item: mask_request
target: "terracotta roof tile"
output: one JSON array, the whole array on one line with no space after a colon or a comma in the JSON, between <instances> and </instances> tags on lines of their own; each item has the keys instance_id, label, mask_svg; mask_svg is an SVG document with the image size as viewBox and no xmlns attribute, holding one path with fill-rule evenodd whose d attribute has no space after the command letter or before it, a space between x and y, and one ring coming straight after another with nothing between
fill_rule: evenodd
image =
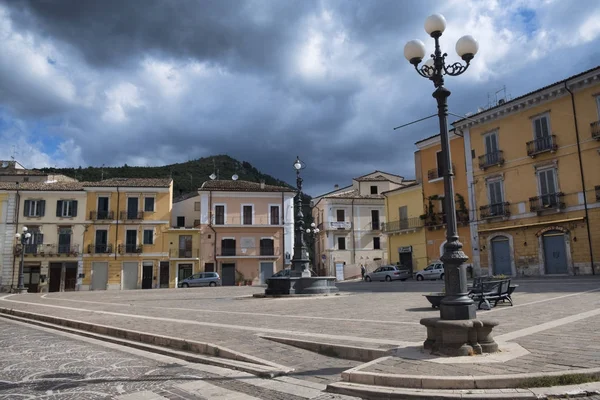
<instances>
[{"instance_id":1,"label":"terracotta roof tile","mask_svg":"<svg viewBox=\"0 0 600 400\"><path fill-rule=\"evenodd\" d=\"M212 180L204 182L199 190L207 191L211 190L216 191L233 191L256 192L293 192L296 190L289 187L283 186L265 185L261 188L261 183L237 180L238 181L228 180Z\"/></svg>"},{"instance_id":2,"label":"terracotta roof tile","mask_svg":"<svg viewBox=\"0 0 600 400\"><path fill-rule=\"evenodd\" d=\"M111 178L105 180L93 182L82 182L83 186L88 187L158 187L169 187L173 179L167 178Z\"/></svg>"},{"instance_id":3,"label":"terracotta roof tile","mask_svg":"<svg viewBox=\"0 0 600 400\"><path fill-rule=\"evenodd\" d=\"M55 182L23 182L18 184L11 182L0 182L0 190L11 190L40 191L83 191L83 186L82 182L60 181Z\"/></svg>"}]
</instances>

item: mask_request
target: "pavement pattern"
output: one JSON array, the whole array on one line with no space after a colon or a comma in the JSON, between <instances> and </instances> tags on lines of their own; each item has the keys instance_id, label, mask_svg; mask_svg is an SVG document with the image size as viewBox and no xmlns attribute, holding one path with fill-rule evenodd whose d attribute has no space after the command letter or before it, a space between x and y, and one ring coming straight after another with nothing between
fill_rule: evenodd
<instances>
[{"instance_id":1,"label":"pavement pattern","mask_svg":"<svg viewBox=\"0 0 600 400\"><path fill-rule=\"evenodd\" d=\"M0 297L0 306L100 324L217 344L241 352L294 368L293 378L323 385L340 379L340 373L362 363L329 357L266 340L259 336L264 334L330 343L361 345L365 347L419 346L426 337L425 329L419 323L420 318L438 316L439 312L431 308L422 294L441 291L442 282L408 282L359 282L339 284L341 295L318 298L260 299L250 297L265 290L259 287L235 287L54 293ZM531 353L501 364L436 364L420 360L389 359L384 366L375 364L373 372L438 375L476 375L550 371L600 366L600 279L593 277L562 277L558 279L526 279L514 281L520 285L513 296L515 307L503 303L490 311L478 311L478 318L497 319L501 324L493 331L497 340L517 342Z\"/></svg>"},{"instance_id":2,"label":"pavement pattern","mask_svg":"<svg viewBox=\"0 0 600 400\"><path fill-rule=\"evenodd\" d=\"M29 325L0 318L0 399L100 399L141 400L166 399L177 400L190 399L203 400L220 399L243 400L261 399L270 400L350 400L359 398L323 393L324 386L314 385L306 386L306 382L284 377L271 380L262 379L246 373L211 366L188 363L184 361L64 333Z\"/></svg>"}]
</instances>

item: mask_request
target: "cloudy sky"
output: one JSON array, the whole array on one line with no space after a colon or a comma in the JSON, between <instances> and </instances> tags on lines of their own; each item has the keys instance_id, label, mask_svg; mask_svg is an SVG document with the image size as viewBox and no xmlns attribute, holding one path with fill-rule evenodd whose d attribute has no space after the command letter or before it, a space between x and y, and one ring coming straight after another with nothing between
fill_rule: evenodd
<instances>
[{"instance_id":1,"label":"cloudy sky","mask_svg":"<svg viewBox=\"0 0 600 400\"><path fill-rule=\"evenodd\" d=\"M0 0L0 159L8 159L16 146L16 158L28 167L107 165L159 165L222 153L250 162L264 172L293 183L292 161L297 154L306 162L305 185L312 196L331 190L334 184L347 185L352 178L378 169L413 178L413 142L436 133L436 119L393 132L393 127L437 112L430 82L418 76L403 56L403 45L412 38L422 39L431 48L432 42L423 30L423 21L431 12L444 14L449 25L440 42L452 61L458 60L453 44L463 34L473 34L481 48L470 69L460 77L447 79L451 113L463 114L488 104L488 97L504 86L512 98L600 64L600 2L596 0L509 0L447 0L443 1L403 0L125 0Z\"/></svg>"}]
</instances>

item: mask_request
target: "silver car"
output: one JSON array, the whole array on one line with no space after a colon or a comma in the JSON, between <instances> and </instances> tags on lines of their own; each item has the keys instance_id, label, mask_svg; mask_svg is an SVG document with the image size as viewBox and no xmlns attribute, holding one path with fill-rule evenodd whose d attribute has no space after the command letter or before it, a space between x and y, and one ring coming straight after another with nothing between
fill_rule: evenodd
<instances>
[{"instance_id":1,"label":"silver car","mask_svg":"<svg viewBox=\"0 0 600 400\"><path fill-rule=\"evenodd\" d=\"M420 281L425 280L429 280L444 279L444 268L443 263L438 261L431 264L421 271L418 271L415 275L415 279Z\"/></svg>"},{"instance_id":2,"label":"silver car","mask_svg":"<svg viewBox=\"0 0 600 400\"><path fill-rule=\"evenodd\" d=\"M375 271L365 274L365 281L369 282L374 281L386 281L399 280L404 281L410 277L410 274L408 270L397 267L399 266L389 265L378 267Z\"/></svg>"},{"instance_id":3,"label":"silver car","mask_svg":"<svg viewBox=\"0 0 600 400\"><path fill-rule=\"evenodd\" d=\"M215 272L204 272L195 274L185 279L178 283L178 287L183 288L193 287L208 286L221 286L221 280L219 274Z\"/></svg>"}]
</instances>

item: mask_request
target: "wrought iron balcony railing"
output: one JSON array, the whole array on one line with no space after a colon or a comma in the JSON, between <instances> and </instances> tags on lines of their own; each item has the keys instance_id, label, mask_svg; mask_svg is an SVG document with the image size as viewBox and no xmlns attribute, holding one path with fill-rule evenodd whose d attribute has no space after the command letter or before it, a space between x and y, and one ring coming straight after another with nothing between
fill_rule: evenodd
<instances>
[{"instance_id":1,"label":"wrought iron balcony railing","mask_svg":"<svg viewBox=\"0 0 600 400\"><path fill-rule=\"evenodd\" d=\"M118 252L121 254L139 254L143 252L143 245L133 244L119 244L118 248Z\"/></svg>"},{"instance_id":2,"label":"wrought iron balcony railing","mask_svg":"<svg viewBox=\"0 0 600 400\"><path fill-rule=\"evenodd\" d=\"M481 219L485 219L503 217L510 217L510 202L504 202L500 203L486 205L480 207L480 213Z\"/></svg>"},{"instance_id":3,"label":"wrought iron balcony railing","mask_svg":"<svg viewBox=\"0 0 600 400\"><path fill-rule=\"evenodd\" d=\"M113 245L111 244L107 244L98 243L94 244L89 244L88 247L88 253L91 254L108 254L113 253Z\"/></svg>"},{"instance_id":4,"label":"wrought iron balcony railing","mask_svg":"<svg viewBox=\"0 0 600 400\"><path fill-rule=\"evenodd\" d=\"M566 206L563 200L564 196L564 193L561 192L557 193L549 194L538 196L532 197L529 199L530 203L530 210L533 212L538 212L543 211L549 209L558 209L556 210L564 209Z\"/></svg>"},{"instance_id":5,"label":"wrought iron balcony railing","mask_svg":"<svg viewBox=\"0 0 600 400\"><path fill-rule=\"evenodd\" d=\"M397 232L407 230L423 228L424 224L424 220L419 217L412 217L414 218L402 219L403 220L390 221L382 224L382 230L386 233Z\"/></svg>"},{"instance_id":6,"label":"wrought iron balcony railing","mask_svg":"<svg viewBox=\"0 0 600 400\"><path fill-rule=\"evenodd\" d=\"M257 247L225 247L217 248L217 256L222 257L259 257L263 256L270 257L276 257L280 256L279 248L270 246L261 246Z\"/></svg>"},{"instance_id":7,"label":"wrought iron balcony railing","mask_svg":"<svg viewBox=\"0 0 600 400\"><path fill-rule=\"evenodd\" d=\"M444 172L442 168L435 168L428 170L428 180L430 181L443 178L443 172ZM456 174L456 168L454 164L452 164L452 168L454 173Z\"/></svg>"},{"instance_id":8,"label":"wrought iron balcony railing","mask_svg":"<svg viewBox=\"0 0 600 400\"><path fill-rule=\"evenodd\" d=\"M90 220L114 220L114 212L112 211L91 211L90 214Z\"/></svg>"},{"instance_id":9,"label":"wrought iron balcony railing","mask_svg":"<svg viewBox=\"0 0 600 400\"><path fill-rule=\"evenodd\" d=\"M527 152L528 156L534 157L535 155L546 152L553 152L558 149L558 145L556 141L556 135L550 135L550 136L539 138L532 141L527 142L526 147L527 145Z\"/></svg>"},{"instance_id":10,"label":"wrought iron balcony railing","mask_svg":"<svg viewBox=\"0 0 600 400\"><path fill-rule=\"evenodd\" d=\"M591 126L591 132L592 138L597 139L595 140L600 140L600 121L595 121L590 124Z\"/></svg>"},{"instance_id":11,"label":"wrought iron balcony railing","mask_svg":"<svg viewBox=\"0 0 600 400\"><path fill-rule=\"evenodd\" d=\"M121 211L121 220L143 220L144 216L144 212L142 211Z\"/></svg>"},{"instance_id":12,"label":"wrought iron balcony railing","mask_svg":"<svg viewBox=\"0 0 600 400\"><path fill-rule=\"evenodd\" d=\"M352 225L350 221L329 221L326 226L327 226L327 229L334 229L347 230L351 229Z\"/></svg>"},{"instance_id":13,"label":"wrought iron balcony railing","mask_svg":"<svg viewBox=\"0 0 600 400\"><path fill-rule=\"evenodd\" d=\"M504 160L503 151L499 149L499 151L489 153L479 156L479 168L484 170L492 166L496 165L500 166L500 165L504 164Z\"/></svg>"},{"instance_id":14,"label":"wrought iron balcony railing","mask_svg":"<svg viewBox=\"0 0 600 400\"><path fill-rule=\"evenodd\" d=\"M170 249L170 257L173 258L198 258L199 256L199 250L197 249Z\"/></svg>"}]
</instances>

